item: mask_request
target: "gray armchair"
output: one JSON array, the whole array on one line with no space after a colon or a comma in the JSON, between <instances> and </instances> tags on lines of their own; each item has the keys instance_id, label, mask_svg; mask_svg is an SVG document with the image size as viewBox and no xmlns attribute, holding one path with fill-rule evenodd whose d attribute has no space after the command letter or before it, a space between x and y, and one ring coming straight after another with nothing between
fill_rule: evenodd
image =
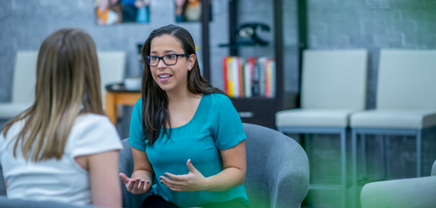
<instances>
[{"instance_id":1,"label":"gray armchair","mask_svg":"<svg viewBox=\"0 0 436 208\"><path fill-rule=\"evenodd\" d=\"M307 156L302 147L293 139L277 131L257 125L244 123L244 129L247 136L246 142L247 168L246 179L244 184L251 204L249 208L263 208L265 207L278 208L284 207L289 208L300 208L302 202L308 193L309 185L309 164Z\"/></svg>"},{"instance_id":2,"label":"gray armchair","mask_svg":"<svg viewBox=\"0 0 436 208\"><path fill-rule=\"evenodd\" d=\"M421 208L432 208L436 207L436 161L434 161L432 169L431 176L414 178L393 180L369 183L364 186L361 193L361 202L362 208L414 208L412 207Z\"/></svg>"},{"instance_id":3,"label":"gray armchair","mask_svg":"<svg viewBox=\"0 0 436 208\"><path fill-rule=\"evenodd\" d=\"M245 183L247 194L251 202L250 208L261 208L265 207L278 208L284 207L289 208L300 208L303 200L307 196L309 185L309 165L307 155L300 145L292 139L277 131L257 125L244 123L244 129L247 136L246 144L247 164L247 173ZM34 202L19 200L9 200L4 196L0 196L0 208L5 206L17 208L26 207L51 207L80 208L72 205L61 205L56 202ZM131 175L133 170L133 160L130 145L126 138L122 142L124 147L120 154L120 159L119 170L127 175ZM122 187L123 203L123 207L139 207L144 199L149 194L136 195L132 194L126 190L124 185L120 178L120 183ZM94 206L86 206L86 208L91 208Z\"/></svg>"}]
</instances>

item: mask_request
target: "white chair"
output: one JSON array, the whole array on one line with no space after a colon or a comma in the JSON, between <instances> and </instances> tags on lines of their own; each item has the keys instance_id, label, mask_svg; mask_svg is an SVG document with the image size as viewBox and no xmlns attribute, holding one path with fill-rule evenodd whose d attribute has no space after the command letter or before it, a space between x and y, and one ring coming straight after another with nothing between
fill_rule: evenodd
<instances>
[{"instance_id":1,"label":"white chair","mask_svg":"<svg viewBox=\"0 0 436 208\"><path fill-rule=\"evenodd\" d=\"M33 104L35 97L36 71L36 66L38 51L18 51L17 53L13 79L12 94L12 101L9 103L0 103L0 119L10 119L22 112ZM123 82L125 70L126 70L126 53L123 51L111 51L103 52L101 51L97 53L100 71L102 96L103 105L104 107L104 96L106 92L105 85L113 83L119 83ZM120 108L118 111L120 116L122 112Z\"/></svg>"},{"instance_id":2,"label":"white chair","mask_svg":"<svg viewBox=\"0 0 436 208\"><path fill-rule=\"evenodd\" d=\"M352 171L353 185L355 192L352 197L357 197L359 192L358 181L357 135L361 135L362 141L364 141L366 135L382 135L382 147L385 143L385 135L393 135L416 136L416 177L422 176L421 168L422 166L422 135L430 131L436 131L436 50L381 50L379 62L377 91L376 104L376 109L356 113L351 116L350 123L352 130Z\"/></svg>"},{"instance_id":3,"label":"white chair","mask_svg":"<svg viewBox=\"0 0 436 208\"><path fill-rule=\"evenodd\" d=\"M276 114L276 124L279 131L285 133L310 134L340 134L341 174L341 181L340 185L315 184L310 184L310 189L331 189L340 190L342 194L341 206L346 207L347 172L346 155L346 134L349 121L349 115L354 112L364 110L366 105L366 85L367 79L368 57L367 50L305 50L303 56L302 84L301 93L301 108L281 111ZM304 143L309 144L310 140L307 139Z\"/></svg>"},{"instance_id":4,"label":"white chair","mask_svg":"<svg viewBox=\"0 0 436 208\"><path fill-rule=\"evenodd\" d=\"M35 97L36 71L36 67L37 61L38 51L17 51L14 71L13 76L12 93L12 97L11 102L5 103L0 103L0 119L4 119L8 120L16 116L28 108L33 104Z\"/></svg>"},{"instance_id":5,"label":"white chair","mask_svg":"<svg viewBox=\"0 0 436 208\"><path fill-rule=\"evenodd\" d=\"M107 84L122 83L124 79L126 70L127 57L125 51L98 51L97 54L99 63L101 82L102 97L103 107L105 106L104 104L105 100L104 99L106 91L105 87ZM119 112L118 116L120 116L121 108L116 112Z\"/></svg>"},{"instance_id":6,"label":"white chair","mask_svg":"<svg viewBox=\"0 0 436 208\"><path fill-rule=\"evenodd\" d=\"M431 176L405 179L389 180L385 181L368 183L364 185L360 196L362 208L409 208L413 207L426 208L432 208L436 207L436 186L436 161L434 161Z\"/></svg>"}]
</instances>

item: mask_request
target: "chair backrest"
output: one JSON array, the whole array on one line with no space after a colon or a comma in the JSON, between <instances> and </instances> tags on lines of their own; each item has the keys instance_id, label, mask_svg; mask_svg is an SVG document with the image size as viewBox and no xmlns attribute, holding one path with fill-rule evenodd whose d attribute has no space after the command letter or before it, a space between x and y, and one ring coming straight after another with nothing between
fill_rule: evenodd
<instances>
[{"instance_id":1,"label":"chair backrest","mask_svg":"<svg viewBox=\"0 0 436 208\"><path fill-rule=\"evenodd\" d=\"M302 99L301 104L302 108L356 109L357 110L365 109L366 103L367 70L368 66L368 52L362 48L358 50L306 50L303 52L302 87Z\"/></svg>"},{"instance_id":2,"label":"chair backrest","mask_svg":"<svg viewBox=\"0 0 436 208\"><path fill-rule=\"evenodd\" d=\"M247 136L246 142L247 168L246 179L244 185L246 189L248 197L251 203L250 208L261 208L265 207L278 208L284 207L289 208L299 208L302 202L308 193L309 183L309 163L306 153L296 141L277 131L257 125L244 123L244 129ZM122 141L124 147L120 154L120 163L119 170L127 175L131 175L133 171L133 161L131 147L127 139ZM122 185L123 201L123 207L139 207L147 194L139 195L134 195L128 192L120 179Z\"/></svg>"},{"instance_id":3,"label":"chair backrest","mask_svg":"<svg viewBox=\"0 0 436 208\"><path fill-rule=\"evenodd\" d=\"M38 51L18 51L17 53L14 73L12 93L12 102L17 103L32 103L35 98L36 70ZM119 83L123 82L126 66L126 53L123 51L109 51L107 52L99 52L97 53L100 71L102 96L103 98L103 107L104 105L104 96L106 91L105 86L111 83Z\"/></svg>"},{"instance_id":4,"label":"chair backrest","mask_svg":"<svg viewBox=\"0 0 436 208\"><path fill-rule=\"evenodd\" d=\"M118 83L122 83L123 81L126 70L126 53L123 51L99 51L97 53L100 71L102 96L103 105L104 107L104 99L106 91L105 87L107 84Z\"/></svg>"},{"instance_id":5,"label":"chair backrest","mask_svg":"<svg viewBox=\"0 0 436 208\"><path fill-rule=\"evenodd\" d=\"M299 208L302 202L308 193L309 183L309 164L307 156L302 147L293 139L275 130L257 125L244 123L244 129L247 137L246 142L247 168L246 179L244 185L246 189L248 197L251 203L250 208L261 208L266 207L277 208L281 207L292 208Z\"/></svg>"},{"instance_id":6,"label":"chair backrest","mask_svg":"<svg viewBox=\"0 0 436 208\"><path fill-rule=\"evenodd\" d=\"M436 50L403 50L383 49L380 53L379 67L378 76L377 95L376 105L377 109L436 109Z\"/></svg>"},{"instance_id":7,"label":"chair backrest","mask_svg":"<svg viewBox=\"0 0 436 208\"><path fill-rule=\"evenodd\" d=\"M35 96L36 74L36 67L37 61L38 51L17 51L16 57L14 73L12 91L12 103L33 103Z\"/></svg>"}]
</instances>

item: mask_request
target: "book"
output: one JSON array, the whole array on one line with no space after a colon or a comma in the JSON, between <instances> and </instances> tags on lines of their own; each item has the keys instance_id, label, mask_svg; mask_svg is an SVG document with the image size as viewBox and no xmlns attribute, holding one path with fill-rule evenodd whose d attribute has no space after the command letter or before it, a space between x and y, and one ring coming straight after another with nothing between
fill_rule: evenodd
<instances>
[{"instance_id":1,"label":"book","mask_svg":"<svg viewBox=\"0 0 436 208\"><path fill-rule=\"evenodd\" d=\"M251 63L245 63L244 66L244 83L245 97L250 98L252 95L252 89L251 85L252 81L252 70L250 64Z\"/></svg>"}]
</instances>

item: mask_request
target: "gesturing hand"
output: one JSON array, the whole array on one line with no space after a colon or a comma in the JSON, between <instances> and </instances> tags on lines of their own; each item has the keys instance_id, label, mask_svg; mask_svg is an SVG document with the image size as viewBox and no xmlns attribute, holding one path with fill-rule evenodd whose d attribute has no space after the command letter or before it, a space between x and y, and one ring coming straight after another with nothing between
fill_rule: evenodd
<instances>
[{"instance_id":1,"label":"gesturing hand","mask_svg":"<svg viewBox=\"0 0 436 208\"><path fill-rule=\"evenodd\" d=\"M121 177L125 184L127 190L132 193L135 194L142 194L147 192L151 185L149 180L146 181L142 179L142 181L140 178L134 179L128 177L123 173L119 173L120 178Z\"/></svg>"},{"instance_id":2,"label":"gesturing hand","mask_svg":"<svg viewBox=\"0 0 436 208\"><path fill-rule=\"evenodd\" d=\"M161 182L162 183L167 186L170 190L177 191L194 191L205 190L207 180L192 164L190 158L187 162L187 167L188 167L190 171L188 174L180 175L176 175L168 173L164 174L168 177L160 176Z\"/></svg>"}]
</instances>

